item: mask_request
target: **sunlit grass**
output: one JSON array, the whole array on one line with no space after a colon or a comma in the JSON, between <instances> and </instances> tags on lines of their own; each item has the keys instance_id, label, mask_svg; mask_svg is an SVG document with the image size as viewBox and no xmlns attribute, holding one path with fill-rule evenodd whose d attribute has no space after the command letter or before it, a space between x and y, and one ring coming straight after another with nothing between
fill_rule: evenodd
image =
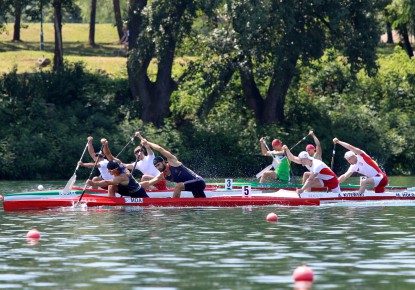
<instances>
[{"instance_id":1,"label":"sunlit grass","mask_svg":"<svg viewBox=\"0 0 415 290\"><path fill-rule=\"evenodd\" d=\"M96 47L90 47L87 43L89 32L89 24L64 24L62 30L63 35L64 59L71 62L83 62L90 71L103 70L113 77L127 77L126 66L127 59L124 55L123 47L119 43L116 28L111 24L97 24L95 38ZM0 34L0 73L5 73L9 72L16 66L19 73L38 71L38 59L45 57L53 61L54 49L54 32L52 23L48 23L44 24L44 51L40 51L40 23L28 24L27 28L21 30L21 38L22 42L11 42L13 31L13 27L10 23L7 27L7 33ZM174 76L177 77L181 75L184 68L190 59L195 58L177 58L173 67ZM155 60L150 63L149 73L154 78L157 70L157 64ZM50 65L42 70L50 70L53 65Z\"/></svg>"},{"instance_id":2,"label":"sunlit grass","mask_svg":"<svg viewBox=\"0 0 415 290\"><path fill-rule=\"evenodd\" d=\"M63 35L64 57L66 61L75 62L81 61L85 63L86 68L92 71L99 69L104 70L111 75L116 76L126 75L126 59L123 55L122 47L118 42L118 38L116 28L110 24L97 24L96 29L95 40L98 47L90 47L87 43L89 32L89 24L64 24L62 30ZM48 23L44 24L44 51L40 51L40 23L28 24L27 28L21 30L21 38L22 42L11 42L13 30L12 25L8 25L6 33L0 34L0 61L2 65L0 67L0 73L6 73L16 66L19 72L30 72L38 70L37 64L39 58L45 57L53 60L54 44L54 32L52 23ZM42 69L49 70L51 66Z\"/></svg>"},{"instance_id":3,"label":"sunlit grass","mask_svg":"<svg viewBox=\"0 0 415 290\"><path fill-rule=\"evenodd\" d=\"M89 32L89 24L72 24L64 24L62 30L63 34L64 56L65 60L71 62L80 61L84 62L87 69L94 71L99 69L104 70L110 75L120 77L126 76L126 64L127 58L123 56L124 52L122 47L119 43L116 28L111 24L97 24L95 36L96 47L90 47L87 43ZM39 58L46 57L53 60L54 44L54 31L52 23L44 23L43 27L44 33L44 51L40 51L40 23L23 24L28 27L21 30L21 38L22 42L11 42L13 31L13 25L9 23L5 33L0 34L0 73L8 73L15 65L20 73L26 72L30 72L38 70L37 64ZM175 59L173 73L175 78L181 75L189 60L195 58L185 57ZM396 44L382 44L376 49L380 55L388 55L393 53ZM149 70L150 76L155 77L157 66L156 62L152 60ZM51 68L51 66L47 66L46 70Z\"/></svg>"}]
</instances>

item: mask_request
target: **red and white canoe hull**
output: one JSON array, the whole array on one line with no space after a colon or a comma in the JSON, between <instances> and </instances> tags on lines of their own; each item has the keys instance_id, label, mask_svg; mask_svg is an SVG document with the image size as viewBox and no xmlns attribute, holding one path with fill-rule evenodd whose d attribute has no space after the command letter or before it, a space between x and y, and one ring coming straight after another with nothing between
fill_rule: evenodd
<instances>
[{"instance_id":1,"label":"red and white canoe hull","mask_svg":"<svg viewBox=\"0 0 415 290\"><path fill-rule=\"evenodd\" d=\"M355 191L351 192L343 192L338 193L326 192L306 192L302 193L300 198L313 198L318 199L322 202L353 201L371 201L394 200L415 200L415 190L409 189L405 191L387 191L383 193L376 193L373 191L367 190L363 193L359 193ZM294 191L288 190L281 190L271 193L263 193L262 196L277 197L284 197L299 198L298 194Z\"/></svg>"},{"instance_id":2,"label":"red and white canoe hull","mask_svg":"<svg viewBox=\"0 0 415 290\"><path fill-rule=\"evenodd\" d=\"M64 194L62 190L54 190L36 191L16 193L8 193L1 197L3 197L5 201L16 200L43 199L59 198L70 197L74 197L78 196L83 192L83 188L73 187L70 191ZM228 190L224 189L212 188L210 187L204 191L207 197L216 197L226 195L242 196L242 190L240 189ZM165 190L150 190L146 193L152 198L167 198L173 196L174 189L169 189ZM107 190L99 189L87 189L85 193L104 197L108 195ZM188 191L182 191L181 197L186 198L186 197L190 198L194 195ZM252 190L251 193L257 195L261 194L264 191L260 190ZM118 194L116 194L117 197L122 197Z\"/></svg>"},{"instance_id":3,"label":"red and white canoe hull","mask_svg":"<svg viewBox=\"0 0 415 290\"><path fill-rule=\"evenodd\" d=\"M225 196L205 198L142 198L120 197L108 197L85 194L80 202L88 207L110 206L147 207L151 206L156 207L227 207L250 206L283 205L281 206L318 206L320 203L318 199L288 198L254 196L254 197L230 196ZM40 210L55 209L65 207L72 207L77 204L79 197L67 197L63 198L34 199L28 200L11 200L3 202L3 207L5 211L31 210Z\"/></svg>"}]
</instances>

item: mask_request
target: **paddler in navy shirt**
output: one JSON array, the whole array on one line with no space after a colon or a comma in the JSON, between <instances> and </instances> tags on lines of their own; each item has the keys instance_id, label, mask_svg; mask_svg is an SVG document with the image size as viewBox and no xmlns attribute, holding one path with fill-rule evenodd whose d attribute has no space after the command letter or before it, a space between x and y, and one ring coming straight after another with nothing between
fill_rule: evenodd
<instances>
[{"instance_id":1,"label":"paddler in navy shirt","mask_svg":"<svg viewBox=\"0 0 415 290\"><path fill-rule=\"evenodd\" d=\"M150 182L166 180L177 183L174 189L173 198L179 198L183 190L187 191L191 191L195 198L205 198L206 196L204 192L206 185L204 179L186 167L178 160L176 156L162 147L154 143L149 142L143 138L142 143L143 146L149 145L152 149L157 151L164 156L167 160L167 162L160 156L155 157L153 161L154 165L161 173L152 180Z\"/></svg>"}]
</instances>

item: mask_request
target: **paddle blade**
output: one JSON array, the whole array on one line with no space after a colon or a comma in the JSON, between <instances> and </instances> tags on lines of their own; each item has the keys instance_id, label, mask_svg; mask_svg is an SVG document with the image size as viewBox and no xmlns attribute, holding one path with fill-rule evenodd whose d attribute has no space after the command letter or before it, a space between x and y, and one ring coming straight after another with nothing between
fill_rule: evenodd
<instances>
[{"instance_id":1,"label":"paddle blade","mask_svg":"<svg viewBox=\"0 0 415 290\"><path fill-rule=\"evenodd\" d=\"M272 164L268 166L262 170L258 173L256 174L256 178L260 178L263 174L265 172L269 170L273 167L273 164Z\"/></svg>"},{"instance_id":2,"label":"paddle blade","mask_svg":"<svg viewBox=\"0 0 415 290\"><path fill-rule=\"evenodd\" d=\"M70 191L76 180L76 174L73 174L73 175L68 181L65 187L62 192L63 195L69 194Z\"/></svg>"}]
</instances>

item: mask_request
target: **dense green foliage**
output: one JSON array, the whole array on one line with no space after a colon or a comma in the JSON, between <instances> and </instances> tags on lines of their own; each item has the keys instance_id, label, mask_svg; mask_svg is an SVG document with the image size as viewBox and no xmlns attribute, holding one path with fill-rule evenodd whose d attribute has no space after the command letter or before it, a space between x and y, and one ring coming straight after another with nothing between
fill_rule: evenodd
<instances>
[{"instance_id":1,"label":"dense green foliage","mask_svg":"<svg viewBox=\"0 0 415 290\"><path fill-rule=\"evenodd\" d=\"M109 138L114 152L119 151L134 131L139 130L148 138L173 151L186 164L204 176L252 176L270 161L259 156L258 138L265 135L281 138L290 148L312 128L323 143L325 162L331 158L332 138L336 137L368 151L388 173L410 174L414 172L414 107L414 62L399 48L392 56L377 58L376 50L380 33L378 15L382 14L396 28L402 27L406 52L413 52L408 40L407 28L412 22L413 5L407 0L382 1L362 0L259 1L234 0L230 1L130 0L128 9L129 46L127 67L128 79L116 80L89 72L79 63L63 65L62 39L58 33L55 42L54 72L44 72L17 74L17 69L0 78L0 121L7 125L0 133L0 178L63 178L74 165L88 135ZM77 3L82 3L83 16L89 15L87 2L71 0L41 0L46 4L54 3L56 8L62 4L79 12ZM339 173L345 169L344 148L337 148L335 171ZM180 68L173 66L179 55L193 56L192 62ZM304 169L294 165L293 171L298 174ZM8 14L12 13L13 1L9 0ZM60 8L55 10L56 19L60 20ZM110 18L110 13L106 15L103 9L100 18ZM294 149L295 154L304 148L303 144ZM130 159L127 154L120 159Z\"/></svg>"},{"instance_id":2,"label":"dense green foliage","mask_svg":"<svg viewBox=\"0 0 415 290\"><path fill-rule=\"evenodd\" d=\"M204 102L203 95L200 85L203 80L192 79L184 83L174 95L171 108L172 115L161 128L142 123L131 97L126 80L115 80L96 74L87 73L81 64L66 64L65 70L57 72L44 72L18 75L15 71L0 77L0 119L2 126L0 133L0 178L7 179L68 178L72 173L85 145L87 136L92 135L95 139L94 145L98 150L100 137L108 138L113 152L118 154L136 130L140 130L145 137L171 150L187 165L205 177L246 176L251 177L270 162L268 158L260 156L259 138L266 135L282 139L289 146L293 146L313 128L323 145L323 159L329 163L333 146L332 138L336 137L360 147L376 159L388 174L413 174L415 170L415 111L414 107L415 85L415 62L407 57L402 49L397 48L394 54L382 57L379 62L379 73L371 78L362 73L352 77L342 58L332 51L327 51L322 60L314 62L309 66L301 66L287 96L287 122L283 125L258 126L252 111L245 106L238 93L239 79L235 76L219 100L206 118L198 118L195 113ZM344 148L337 148L335 172L340 173L347 168L343 158ZM133 157L131 153L134 146L130 145L119 157L125 161L132 161ZM309 138L293 150L294 154L304 149L305 144L313 141ZM89 174L89 170L80 168L78 175L85 177ZM294 174L300 174L303 170L299 165L293 165ZM89 156L85 156L84 161L90 160Z\"/></svg>"},{"instance_id":3,"label":"dense green foliage","mask_svg":"<svg viewBox=\"0 0 415 290\"><path fill-rule=\"evenodd\" d=\"M128 91L124 81L108 79L99 75L86 73L82 65L78 64L68 64L65 69L55 73L49 72L44 72L29 74L17 74L16 71L4 75L0 80L0 120L3 125L0 134L0 176L7 179L22 178L38 178L42 177L61 178L68 175L69 170L76 165L75 160L86 142L86 135L90 134L104 136L116 129L117 121L125 117L125 113L117 103L118 95L128 99Z\"/></svg>"},{"instance_id":4,"label":"dense green foliage","mask_svg":"<svg viewBox=\"0 0 415 290\"><path fill-rule=\"evenodd\" d=\"M199 113L206 115L217 102L236 73L240 84L239 90L247 107L255 113L256 120L262 124L283 123L285 119L285 107L286 97L300 62L304 64L320 58L328 48L332 48L342 53L346 63L350 65L350 70L355 73L364 67L369 74L376 72L376 48L380 34L376 13L378 7L370 0L364 0L356 2L346 0L274 1L270 0L254 1L237 0L227 1L210 1L207 7L204 1L195 0L191 1L176 0L167 2L162 0L149 1L131 1L128 26L130 32L128 72L133 97L142 101L142 120L162 125L163 119L171 115L170 106L172 94L182 83L182 77L176 78L171 70L174 57L185 51L182 46L193 40L192 50L196 52L198 63L185 71L183 75L202 74L206 81L203 88L207 101ZM148 67L152 60L157 60L157 73L154 79L148 76ZM203 31L198 21L204 20Z\"/></svg>"}]
</instances>

